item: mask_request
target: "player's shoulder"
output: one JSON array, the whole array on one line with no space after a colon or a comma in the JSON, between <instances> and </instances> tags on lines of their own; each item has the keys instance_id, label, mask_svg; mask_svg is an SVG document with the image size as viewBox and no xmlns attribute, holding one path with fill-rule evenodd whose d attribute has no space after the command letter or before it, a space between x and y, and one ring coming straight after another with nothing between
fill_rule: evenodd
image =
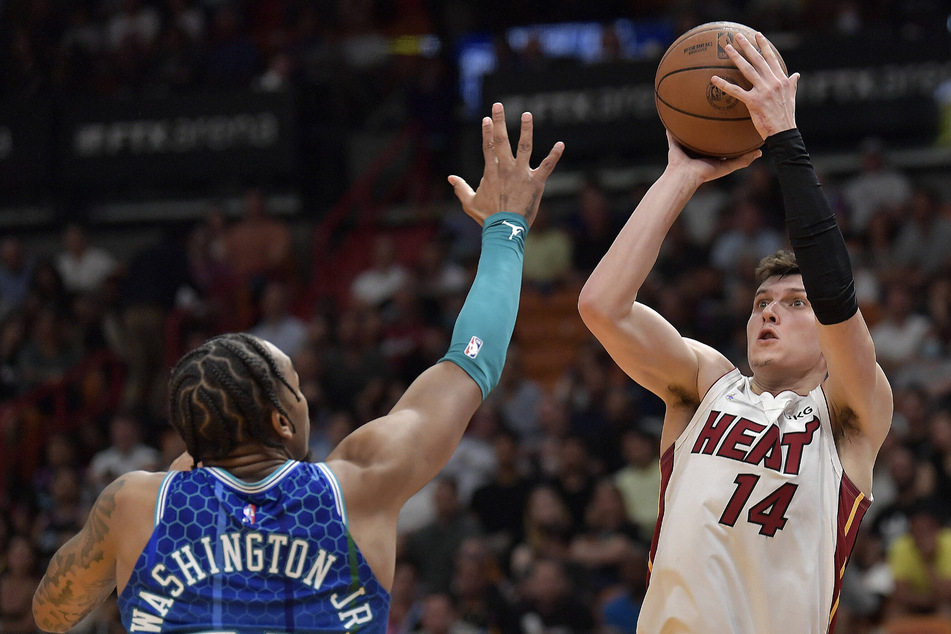
<instances>
[{"instance_id":1,"label":"player's shoulder","mask_svg":"<svg viewBox=\"0 0 951 634\"><path fill-rule=\"evenodd\" d=\"M111 495L119 505L127 505L134 506L144 501L154 502L162 483L168 474L177 472L151 472L138 470L126 473L118 477L105 488L100 497Z\"/></svg>"}]
</instances>

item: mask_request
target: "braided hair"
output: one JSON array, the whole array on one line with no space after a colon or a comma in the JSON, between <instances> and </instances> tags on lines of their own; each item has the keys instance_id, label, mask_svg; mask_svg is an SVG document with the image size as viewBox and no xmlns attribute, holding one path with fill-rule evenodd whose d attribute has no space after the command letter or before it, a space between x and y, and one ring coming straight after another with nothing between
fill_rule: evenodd
<instances>
[{"instance_id":1,"label":"braided hair","mask_svg":"<svg viewBox=\"0 0 951 634\"><path fill-rule=\"evenodd\" d=\"M281 384L300 399L279 368L276 361L260 339L245 333L230 333L215 337L183 356L172 370L169 382L169 416L172 426L179 432L197 467L199 461L227 456L239 445L249 442L257 442L277 449L283 446L271 431L269 422L271 414L275 410L287 418L296 433L295 427L277 395Z\"/></svg>"}]
</instances>

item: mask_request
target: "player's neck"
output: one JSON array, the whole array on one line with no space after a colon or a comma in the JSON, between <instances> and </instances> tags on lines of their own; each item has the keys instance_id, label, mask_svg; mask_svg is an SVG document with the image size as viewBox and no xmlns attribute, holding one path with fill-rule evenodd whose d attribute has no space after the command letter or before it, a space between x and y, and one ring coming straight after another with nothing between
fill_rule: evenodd
<instances>
[{"instance_id":1,"label":"player's neck","mask_svg":"<svg viewBox=\"0 0 951 634\"><path fill-rule=\"evenodd\" d=\"M237 478L246 482L256 482L265 478L283 465L289 458L287 454L277 449L269 447L255 446L237 450L230 455L221 459L203 461L203 466L211 466L220 468L227 471Z\"/></svg>"},{"instance_id":2,"label":"player's neck","mask_svg":"<svg viewBox=\"0 0 951 634\"><path fill-rule=\"evenodd\" d=\"M775 376L765 372L754 372L750 385L754 393L759 394L767 392L774 396L785 391L791 391L802 396L808 395L813 390L820 385L825 376L824 372L811 371L803 376L797 377L788 374Z\"/></svg>"}]
</instances>

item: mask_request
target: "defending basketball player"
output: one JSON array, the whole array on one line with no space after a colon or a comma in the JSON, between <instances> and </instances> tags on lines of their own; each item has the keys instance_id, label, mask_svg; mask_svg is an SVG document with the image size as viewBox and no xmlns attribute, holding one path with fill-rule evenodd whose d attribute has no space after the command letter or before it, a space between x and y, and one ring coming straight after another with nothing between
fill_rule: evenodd
<instances>
[{"instance_id":1,"label":"defending basketball player","mask_svg":"<svg viewBox=\"0 0 951 634\"><path fill-rule=\"evenodd\" d=\"M457 320L447 355L412 383L389 414L362 426L341 442L323 464L305 464L310 420L291 360L271 344L246 334L223 334L184 356L173 370L169 386L169 418L183 438L196 469L155 474L139 472L124 475L108 486L96 502L82 531L56 553L33 599L36 622L47 631L67 631L117 589L122 622L129 632L385 632L395 561L397 517L404 502L440 471L455 449L473 413L499 379L518 308L524 239L538 210L544 186L565 148L558 142L536 170L530 167L533 126L531 114L523 113L517 154L512 153L500 103L481 125L485 170L476 192L457 175L449 178L465 212L483 226L482 252L475 280Z\"/></svg>"},{"instance_id":2,"label":"defending basketball player","mask_svg":"<svg viewBox=\"0 0 951 634\"><path fill-rule=\"evenodd\" d=\"M851 269L845 243L817 179L795 123L795 96L799 75L786 76L761 34L757 34L758 53L751 42L739 35L727 53L753 85L747 91L717 77L715 86L745 102L775 164L784 199L787 225L794 254L783 251L760 262L747 330L750 377L745 376L721 353L697 341L684 338L663 317L635 299L653 264L666 233L698 186L749 164L760 151L730 160L690 158L669 138L668 168L646 194L586 284L578 304L585 322L626 374L664 400L666 411L661 441L662 480L659 516L650 553L650 577L637 631L652 634L667 632L821 633L834 630L842 574L870 498L873 464L891 422L892 400L887 378L876 362L873 344L855 299Z\"/></svg>"}]
</instances>

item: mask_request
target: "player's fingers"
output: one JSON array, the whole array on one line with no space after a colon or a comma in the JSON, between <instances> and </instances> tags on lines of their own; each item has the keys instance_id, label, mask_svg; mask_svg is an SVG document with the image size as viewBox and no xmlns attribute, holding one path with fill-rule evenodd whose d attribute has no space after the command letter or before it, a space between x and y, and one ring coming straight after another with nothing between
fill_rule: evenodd
<instances>
[{"instance_id":1,"label":"player's fingers","mask_svg":"<svg viewBox=\"0 0 951 634\"><path fill-rule=\"evenodd\" d=\"M723 92L740 100L745 102L745 97L749 92L736 84L718 75L713 75L711 78L711 83Z\"/></svg>"},{"instance_id":2,"label":"player's fingers","mask_svg":"<svg viewBox=\"0 0 951 634\"><path fill-rule=\"evenodd\" d=\"M762 53L762 56L773 73L778 77L785 77L788 75L780 63L779 58L771 44L761 32L755 33L756 43Z\"/></svg>"},{"instance_id":3,"label":"player's fingers","mask_svg":"<svg viewBox=\"0 0 951 634\"><path fill-rule=\"evenodd\" d=\"M756 49L755 43L751 41L741 33L737 33L734 38L734 48L739 47L738 51L746 60L759 74L767 76L772 74L772 70L761 52Z\"/></svg>"},{"instance_id":4,"label":"player's fingers","mask_svg":"<svg viewBox=\"0 0 951 634\"><path fill-rule=\"evenodd\" d=\"M759 75L757 71L737 48L732 44L727 44L725 48L727 55L744 77L754 85L755 85Z\"/></svg>"},{"instance_id":5,"label":"player's fingers","mask_svg":"<svg viewBox=\"0 0 951 634\"><path fill-rule=\"evenodd\" d=\"M467 208L475 196L475 193L465 180L458 176L452 175L448 177L449 184L453 187L456 196L462 204L464 209Z\"/></svg>"},{"instance_id":6,"label":"player's fingers","mask_svg":"<svg viewBox=\"0 0 951 634\"><path fill-rule=\"evenodd\" d=\"M540 175L545 181L549 177L563 154L565 147L564 143L559 141L560 142L556 142L546 157L534 171L534 173Z\"/></svg>"},{"instance_id":7,"label":"player's fingers","mask_svg":"<svg viewBox=\"0 0 951 634\"><path fill-rule=\"evenodd\" d=\"M514 159L508 137L505 121L504 109L502 104L497 102L492 107L492 116L494 133L493 137L493 141L495 145L495 152L496 156L499 161L509 161Z\"/></svg>"},{"instance_id":8,"label":"player's fingers","mask_svg":"<svg viewBox=\"0 0 951 634\"><path fill-rule=\"evenodd\" d=\"M533 148L533 118L531 112L526 112L521 115L519 140L517 148L516 161L516 165L521 169L528 168Z\"/></svg>"},{"instance_id":9,"label":"player's fingers","mask_svg":"<svg viewBox=\"0 0 951 634\"><path fill-rule=\"evenodd\" d=\"M482 146L485 164L485 169L487 172L490 166L494 166L497 162L497 158L495 149L494 130L493 120L489 117L484 117L482 121Z\"/></svg>"},{"instance_id":10,"label":"player's fingers","mask_svg":"<svg viewBox=\"0 0 951 634\"><path fill-rule=\"evenodd\" d=\"M727 159L723 159L719 166L719 173L727 174L743 168L748 167L751 163L762 155L762 151L758 149L736 157Z\"/></svg>"}]
</instances>

